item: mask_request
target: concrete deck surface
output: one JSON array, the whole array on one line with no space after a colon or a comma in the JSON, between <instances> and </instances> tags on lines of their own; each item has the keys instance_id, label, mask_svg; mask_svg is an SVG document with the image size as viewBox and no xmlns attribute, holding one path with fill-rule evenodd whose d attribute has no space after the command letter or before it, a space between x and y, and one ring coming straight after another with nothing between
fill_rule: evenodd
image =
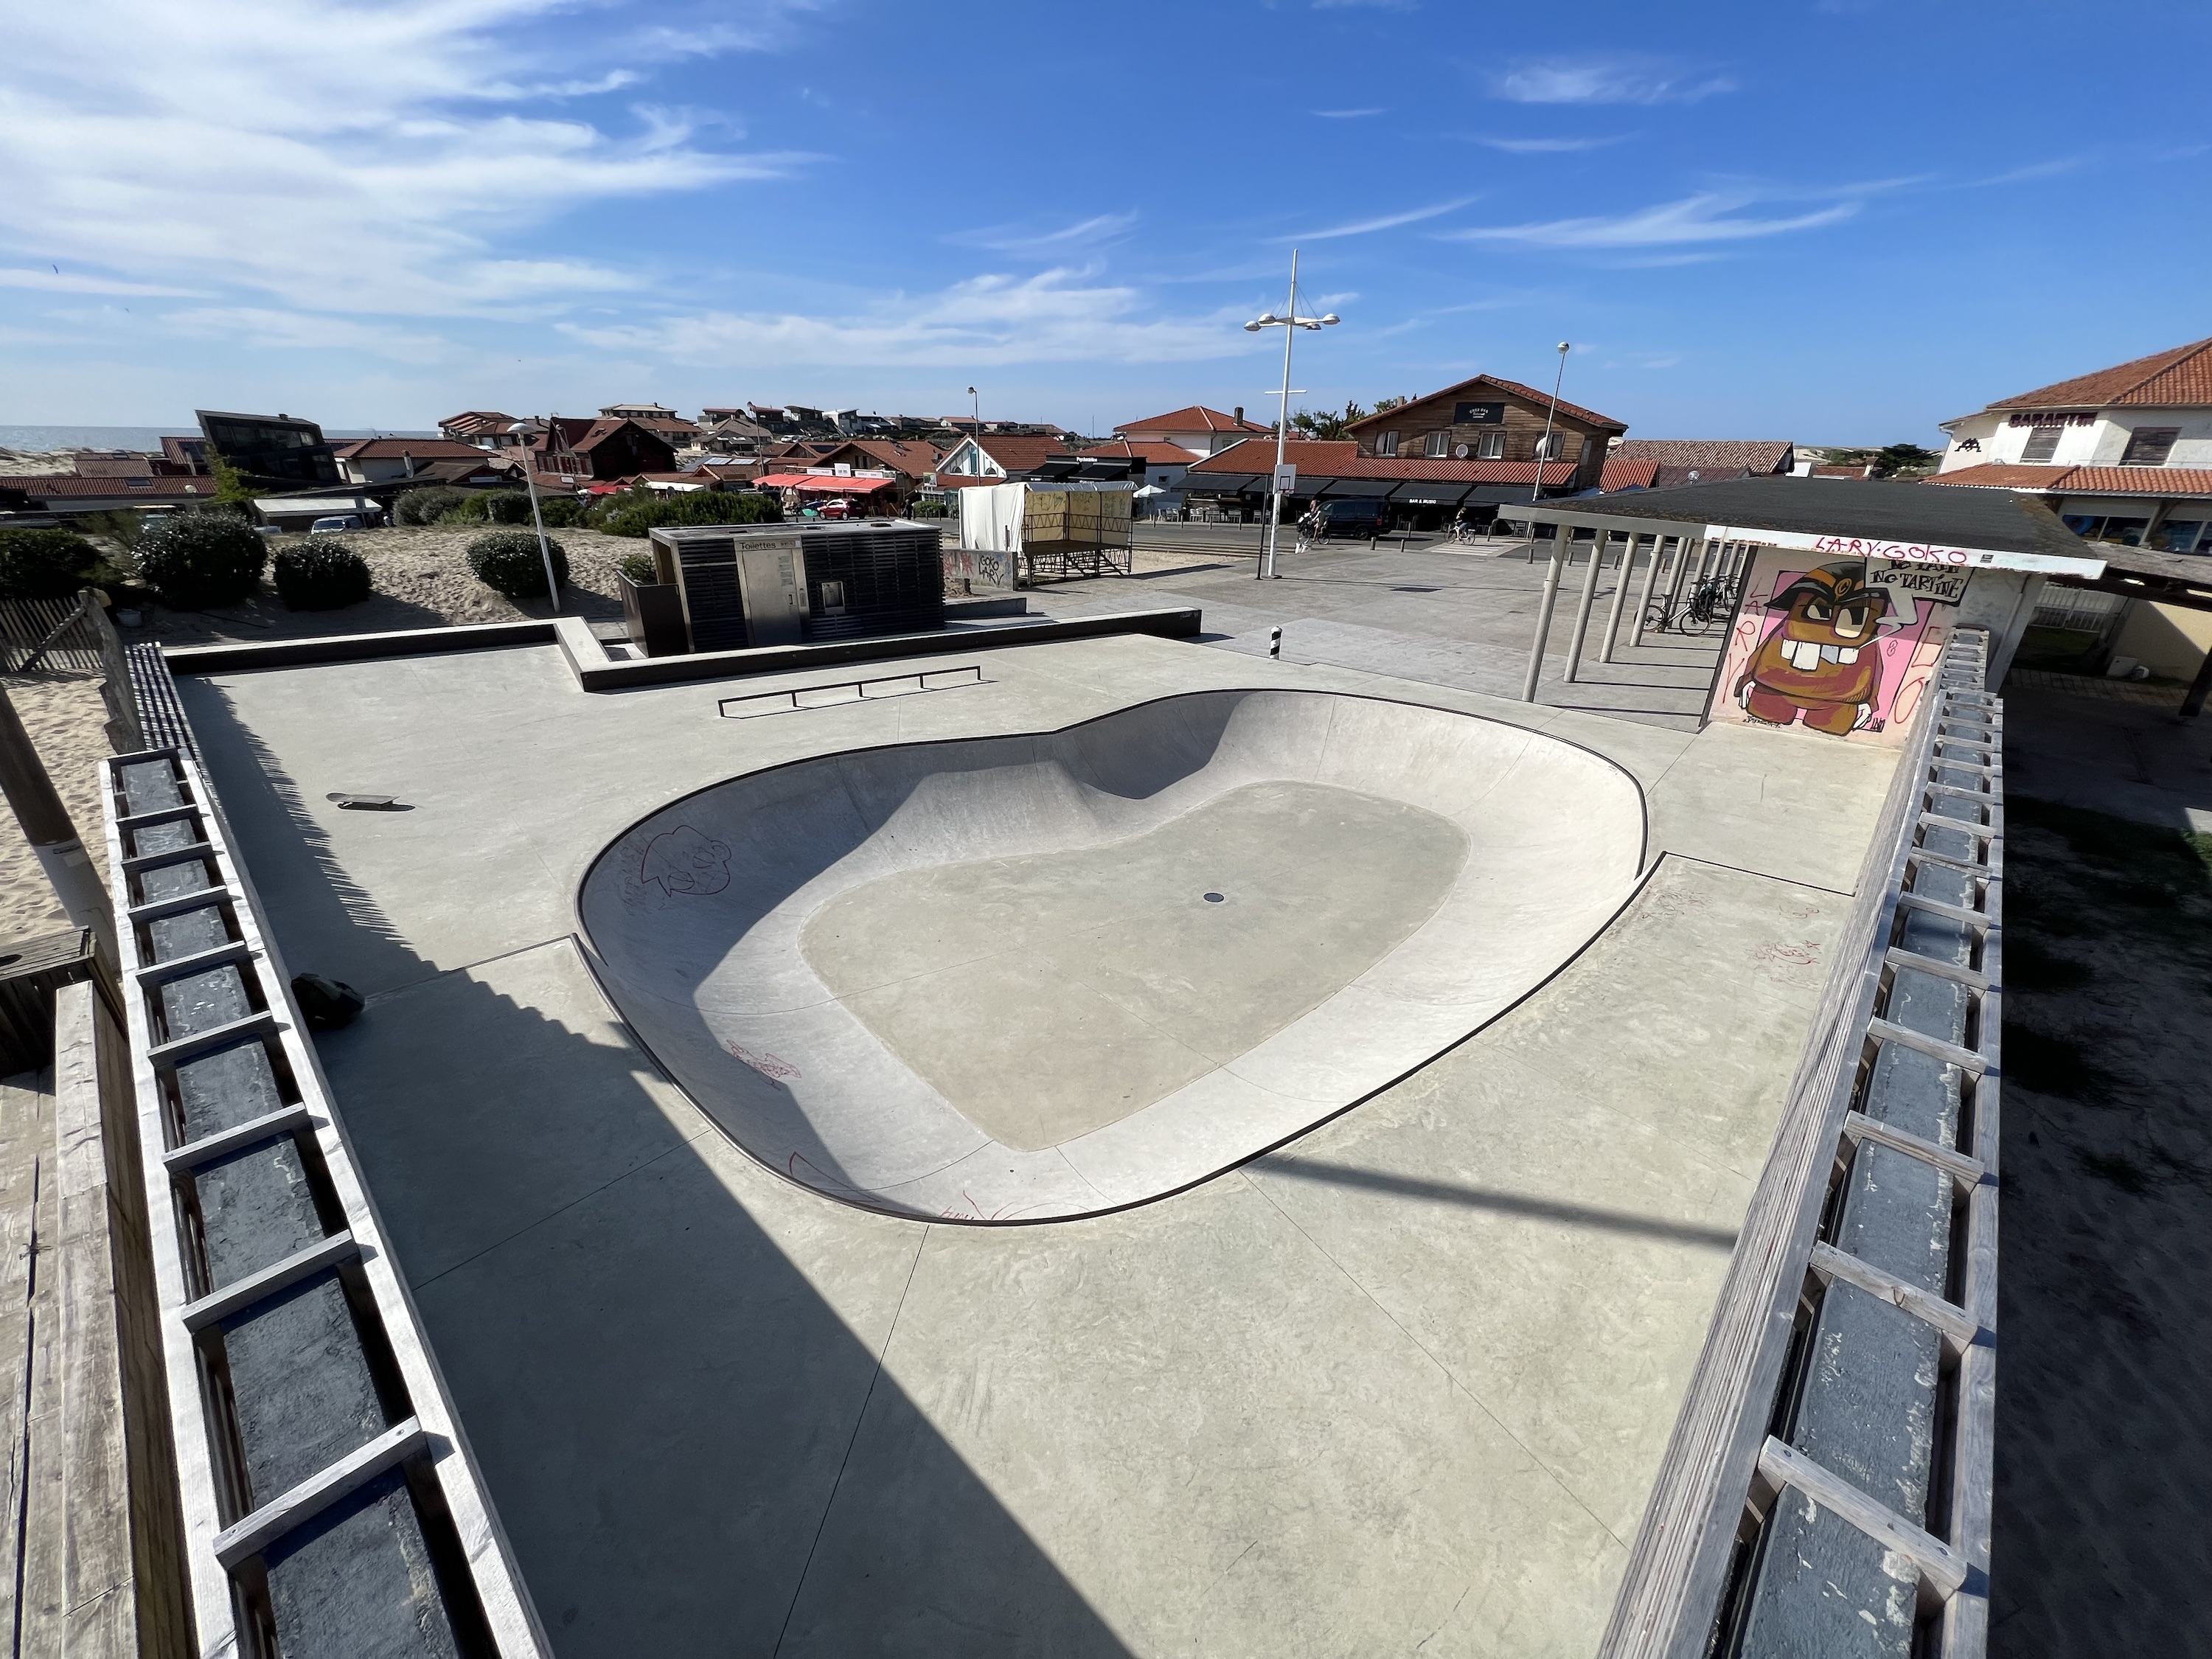
<instances>
[{"instance_id":1,"label":"concrete deck surface","mask_svg":"<svg viewBox=\"0 0 2212 1659\"><path fill-rule=\"evenodd\" d=\"M343 977L371 994L364 1018L319 1044L339 1104L532 1592L561 1654L1105 1655L1587 1654L1594 1646L1765 1151L1893 757L1799 733L1675 731L1158 641L1116 639L988 653L986 685L741 722L715 717L715 684L588 696L543 649L334 666L187 682L182 694L289 969ZM647 1061L591 979L574 938L573 896L587 860L623 827L680 794L758 768L856 745L1053 728L1160 696L1234 686L1367 692L1498 717L1586 742L1632 773L1648 797L1656 872L1626 913L1538 994L1418 1073L1273 1155L1162 1201L1091 1219L988 1230L873 1215L807 1193L746 1156ZM325 798L341 790L397 793L407 812L341 812Z\"/></svg>"}]
</instances>

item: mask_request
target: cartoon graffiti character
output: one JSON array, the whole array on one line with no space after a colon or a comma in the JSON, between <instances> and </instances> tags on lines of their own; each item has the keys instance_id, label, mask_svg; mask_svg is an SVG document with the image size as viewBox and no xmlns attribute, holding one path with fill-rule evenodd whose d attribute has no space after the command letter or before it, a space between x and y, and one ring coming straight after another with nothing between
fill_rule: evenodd
<instances>
[{"instance_id":1,"label":"cartoon graffiti character","mask_svg":"<svg viewBox=\"0 0 2212 1659\"><path fill-rule=\"evenodd\" d=\"M1876 645L1879 623L1892 606L1887 590L1867 586L1863 564L1838 562L1808 570L1768 602L1767 610L1786 613L1761 644L1734 690L1735 696L1752 720L1784 726L1802 717L1807 727L1839 736L1872 723L1881 687L1881 665Z\"/></svg>"},{"instance_id":2,"label":"cartoon graffiti character","mask_svg":"<svg viewBox=\"0 0 2212 1659\"><path fill-rule=\"evenodd\" d=\"M661 900L678 895L705 896L720 892L729 885L731 849L726 842L711 839L688 824L680 824L654 837L647 843L641 860L639 881L645 889L659 888Z\"/></svg>"}]
</instances>

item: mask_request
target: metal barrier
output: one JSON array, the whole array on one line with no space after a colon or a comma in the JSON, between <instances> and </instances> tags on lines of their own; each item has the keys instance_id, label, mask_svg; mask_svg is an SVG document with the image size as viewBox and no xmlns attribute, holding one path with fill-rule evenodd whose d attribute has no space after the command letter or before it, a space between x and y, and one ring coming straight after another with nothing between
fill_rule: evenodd
<instances>
[{"instance_id":1,"label":"metal barrier","mask_svg":"<svg viewBox=\"0 0 2212 1659\"><path fill-rule=\"evenodd\" d=\"M104 665L100 641L89 612L97 606L88 589L70 598L46 600L0 599L0 672L25 673L40 669L80 673L99 672Z\"/></svg>"},{"instance_id":2,"label":"metal barrier","mask_svg":"<svg viewBox=\"0 0 2212 1659\"><path fill-rule=\"evenodd\" d=\"M1987 634L1954 629L1905 750L1860 882L1859 896L1632 1552L1601 1653L1610 1659L1829 1652L1979 1659L1986 1645L1994 1416L2002 857L2002 707L1986 689Z\"/></svg>"},{"instance_id":3,"label":"metal barrier","mask_svg":"<svg viewBox=\"0 0 2212 1659\"><path fill-rule=\"evenodd\" d=\"M300 1014L204 778L180 746L106 759L106 839L163 1363L177 1461L194 1640L201 1655L337 1652L443 1653L536 1659L548 1651L337 1119Z\"/></svg>"}]
</instances>

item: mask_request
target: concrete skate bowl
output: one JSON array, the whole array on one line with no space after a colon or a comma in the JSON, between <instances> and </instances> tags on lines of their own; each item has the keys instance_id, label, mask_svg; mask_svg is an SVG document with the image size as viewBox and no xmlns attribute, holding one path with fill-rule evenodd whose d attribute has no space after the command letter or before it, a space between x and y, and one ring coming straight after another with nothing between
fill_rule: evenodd
<instances>
[{"instance_id":1,"label":"concrete skate bowl","mask_svg":"<svg viewBox=\"0 0 2212 1659\"><path fill-rule=\"evenodd\" d=\"M1263 690L1175 696L1054 732L884 747L826 755L734 778L678 800L635 824L597 856L578 896L584 942L611 1001L663 1066L746 1152L803 1185L864 1207L937 1219L1025 1223L1116 1209L1181 1189L1297 1135L1417 1068L1527 995L1601 929L1634 888L1644 857L1644 799L1630 775L1593 752L1524 729L1454 712L1345 695Z\"/></svg>"}]
</instances>

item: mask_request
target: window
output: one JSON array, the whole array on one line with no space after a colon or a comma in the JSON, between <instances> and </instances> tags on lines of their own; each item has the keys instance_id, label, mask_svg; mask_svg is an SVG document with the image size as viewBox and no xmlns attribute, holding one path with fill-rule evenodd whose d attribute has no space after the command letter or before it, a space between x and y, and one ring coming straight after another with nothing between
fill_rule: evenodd
<instances>
[{"instance_id":1,"label":"window","mask_svg":"<svg viewBox=\"0 0 2212 1659\"><path fill-rule=\"evenodd\" d=\"M2113 543L2129 546L2139 546L2148 521L2146 518L2067 514L2063 518L2066 526L2077 536L2087 541Z\"/></svg>"},{"instance_id":2,"label":"window","mask_svg":"<svg viewBox=\"0 0 2212 1659\"><path fill-rule=\"evenodd\" d=\"M1427 434L1425 453L1428 459L1443 459L1448 455L1450 434L1447 430L1437 430Z\"/></svg>"},{"instance_id":3,"label":"window","mask_svg":"<svg viewBox=\"0 0 2212 1659\"><path fill-rule=\"evenodd\" d=\"M1378 434L1376 440L1375 453L1380 458L1395 458L1398 453L1400 434L1395 431L1389 431Z\"/></svg>"},{"instance_id":4,"label":"window","mask_svg":"<svg viewBox=\"0 0 2212 1659\"><path fill-rule=\"evenodd\" d=\"M2197 551L2197 544L2203 526L2201 521L2168 520L2152 537L2151 544L2160 550L2180 554Z\"/></svg>"},{"instance_id":5,"label":"window","mask_svg":"<svg viewBox=\"0 0 2212 1659\"><path fill-rule=\"evenodd\" d=\"M1505 434L1502 430L1483 434L1480 440L1480 457L1484 459L1502 459L1505 453Z\"/></svg>"},{"instance_id":6,"label":"window","mask_svg":"<svg viewBox=\"0 0 2212 1659\"><path fill-rule=\"evenodd\" d=\"M1554 460L1564 459L1568 434L1555 431L1547 437L1540 438L1536 447L1537 459L1543 460Z\"/></svg>"},{"instance_id":7,"label":"window","mask_svg":"<svg viewBox=\"0 0 2212 1659\"><path fill-rule=\"evenodd\" d=\"M2063 428L2056 424L2038 426L2031 429L2020 459L2022 463L2046 463L2052 460L2058 441Z\"/></svg>"},{"instance_id":8,"label":"window","mask_svg":"<svg viewBox=\"0 0 2212 1659\"><path fill-rule=\"evenodd\" d=\"M2179 433L2179 428L2143 428L2132 432L2121 460L2123 465L2164 466Z\"/></svg>"}]
</instances>

